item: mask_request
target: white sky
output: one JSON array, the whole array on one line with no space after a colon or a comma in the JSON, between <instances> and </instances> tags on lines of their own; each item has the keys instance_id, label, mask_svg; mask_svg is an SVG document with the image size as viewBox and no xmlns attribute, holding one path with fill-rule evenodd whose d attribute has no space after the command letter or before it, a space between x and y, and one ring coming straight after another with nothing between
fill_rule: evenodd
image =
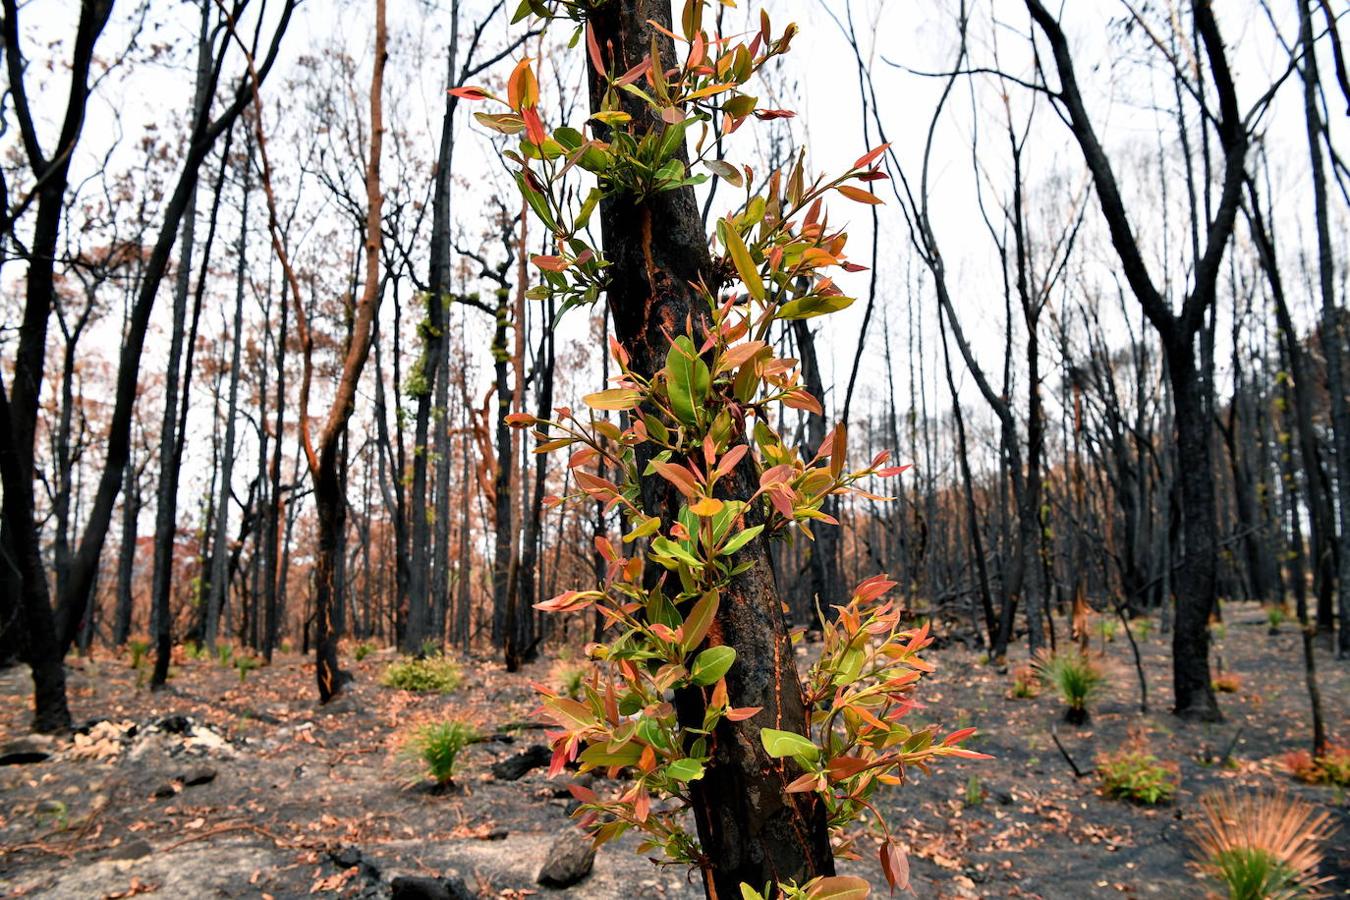
<instances>
[{"instance_id":1,"label":"white sky","mask_svg":"<svg viewBox=\"0 0 1350 900\"><path fill-rule=\"evenodd\" d=\"M969 143L977 121L990 185L985 201L998 203L1009 171L995 81L986 77L977 82L973 116L970 86L960 81L935 138L931 177L934 225L950 270L960 318L991 378L1000 379L1003 364L1003 301L996 257L978 209ZM1099 132L1105 137L1143 240L1157 247L1160 206L1156 102L1165 109L1172 100L1156 56L1112 25L1126 13L1119 0L1077 0L1066 4L1065 20ZM371 33L369 3L305 0L287 37L282 59L265 88L267 130L283 209L295 205L299 163L315 140L315 121L301 110L323 98L364 115ZM116 69L99 87L75 166L82 197L97 198L96 174L115 140L107 171L123 173L141 165L140 139L148 134L175 145L186 131L198 8L180 0L152 0L138 58L157 42L167 47L159 60ZM920 71L943 71L953 60L955 0L854 0L853 9L883 108L880 114L902 164L915 179L940 81L905 73L880 57ZM781 71L800 93L791 127L815 171L841 170L867 149L852 58L824 4L843 16L844 0L771 0L775 27L794 19L803 29ZM440 128L449 3L391 2L391 58L386 78L386 121L405 132L405 164L386 141L385 179L388 190L422 199ZM907 321L916 321L924 354L914 362L926 384L929 412L947 408L928 274L910 252L903 219L893 204L883 209L877 302L854 417L883 398L882 327L889 320L899 407L908 406ZM1311 204L1298 82L1290 79L1265 122L1268 151L1275 163L1278 230L1292 266L1293 243L1311 237ZM1085 175L1067 130L1041 98L1026 153L1033 231L1054 229L1036 221L1042 209L1062 213ZM76 0L32 0L22 8L32 91L49 147L64 100L65 72L37 73L73 30ZM1218 7L1244 109L1250 106L1287 59L1255 0L1234 1ZM454 205L462 241L474 242L488 193L514 194L487 137L462 107ZM350 224L309 175L297 208L297 262L325 269L326 285L337 291L345 283ZM973 54L978 65L992 65L995 42L1005 68L1027 74L1026 13L1018 0L974 0ZM219 335L233 310L233 243L238 219L233 195L222 210L203 334ZM180 495L180 521L190 517L208 476L212 397L199 367L190 432L188 469ZM825 379L841 400L866 297L842 314L815 321L825 354ZM1110 298L1116 264L1095 214L1095 200L1079 245L1085 277ZM163 372L172 280L165 279L142 364L144 378ZM852 258L867 263L871 239L869 210L841 199L833 205L833 221L850 220ZM88 337L87 353L113 364L120 344L120 307L114 306ZM354 60L351 83L303 69L302 60L338 46ZM256 282L265 285L269 263L260 194L255 194L250 260ZM121 50L139 9L123 1L99 46L105 61ZM11 262L0 271L6 323L16 323L23 266ZM489 363L485 317L470 311L473 338L467 346L482 385ZM566 373L559 404L598 384L598 360L590 373ZM236 491L252 476L255 446L242 427ZM968 413L983 423L988 418L963 365L957 368ZM590 344L588 325L579 311L562 328L563 343ZM1299 319L1308 322L1313 302L1290 269L1290 288ZM405 374L414 356L414 314L404 289ZM567 84L578 84L582 50L559 52ZM483 49L494 53L509 32L501 15L488 30ZM729 146L731 161L755 163L749 134ZM1043 338L1047 396L1054 391L1057 356ZM141 419L158 423L158 394L151 389L142 401ZM1025 116L1032 97L1017 87L1009 89L1015 115ZM19 152L13 128L0 137L8 168ZM1284 37L1294 39L1293 2L1280 4ZM1174 159L1168 185L1173 205L1183 200ZM6 328L0 347L7 369L13 354L13 334ZM866 291L866 274L840 280L847 291ZM545 108L558 109L551 76L544 76ZM1347 131L1338 100L1330 97L1339 138ZM310 407L316 416L324 412L321 375ZM1104 303L1103 320L1119 335L1119 317ZM1220 358L1227 358L1228 323L1220 319ZM392 336L392 305L387 297L381 327ZM373 397L373 359L360 393ZM574 126L583 118L577 97L571 96ZM505 59L492 73L502 79L513 64ZM416 250L424 254L429 211ZM487 4L469 1L467 20ZM207 162L203 182L213 180L216 163ZM1184 219L1173 212L1174 244ZM1322 72L1331 89L1329 58Z\"/></svg>"}]
</instances>

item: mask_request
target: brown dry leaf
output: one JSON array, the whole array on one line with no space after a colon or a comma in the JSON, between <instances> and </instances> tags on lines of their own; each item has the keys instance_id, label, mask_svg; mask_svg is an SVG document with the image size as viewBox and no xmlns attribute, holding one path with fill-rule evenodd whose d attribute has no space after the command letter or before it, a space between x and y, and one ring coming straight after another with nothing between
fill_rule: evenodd
<instances>
[{"instance_id":1,"label":"brown dry leaf","mask_svg":"<svg viewBox=\"0 0 1350 900\"><path fill-rule=\"evenodd\" d=\"M353 867L327 877L318 879L313 883L309 892L311 894L323 892L333 892L341 890L359 871L359 867Z\"/></svg>"},{"instance_id":2,"label":"brown dry leaf","mask_svg":"<svg viewBox=\"0 0 1350 900\"><path fill-rule=\"evenodd\" d=\"M128 888L122 891L105 894L103 900L121 900L143 894L157 892L160 886L156 883L142 881L139 877L133 877L130 882Z\"/></svg>"}]
</instances>

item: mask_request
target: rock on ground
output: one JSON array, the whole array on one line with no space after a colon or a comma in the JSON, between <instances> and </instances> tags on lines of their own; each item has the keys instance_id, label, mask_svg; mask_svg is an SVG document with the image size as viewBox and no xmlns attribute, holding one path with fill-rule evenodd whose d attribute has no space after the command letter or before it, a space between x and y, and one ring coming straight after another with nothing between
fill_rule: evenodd
<instances>
[{"instance_id":1,"label":"rock on ground","mask_svg":"<svg viewBox=\"0 0 1350 900\"><path fill-rule=\"evenodd\" d=\"M560 832L551 845L536 880L538 884L549 887L567 888L586 878L591 872L594 865L596 852L589 837L577 828L568 825Z\"/></svg>"}]
</instances>

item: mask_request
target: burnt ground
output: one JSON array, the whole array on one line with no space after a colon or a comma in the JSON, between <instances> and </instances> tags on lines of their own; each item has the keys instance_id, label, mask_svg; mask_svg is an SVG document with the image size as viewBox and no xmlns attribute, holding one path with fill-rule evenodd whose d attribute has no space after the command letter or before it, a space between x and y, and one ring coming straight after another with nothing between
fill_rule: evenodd
<instances>
[{"instance_id":1,"label":"burnt ground","mask_svg":"<svg viewBox=\"0 0 1350 900\"><path fill-rule=\"evenodd\" d=\"M542 888L534 881L553 841L567 826L568 796L538 768L514 782L493 777L491 766L544 741L538 722L530 681L557 682L547 662L512 676L491 660L465 659L463 685L451 695L416 695L381 687L378 678L394 654L384 651L343 663L356 677L344 698L322 709L315 704L311 669L295 655L246 676L207 660L180 660L167 690L151 694L124 657L100 654L70 663L71 702L76 721L106 721L86 734L45 748L46 760L0 766L0 892L12 896L112 898L151 894L173 897L298 897L316 893L385 898L395 876L459 876L471 896L565 896L592 898L700 897L703 891L683 870L659 868L632 853L632 837L600 849L592 875L566 892ZM1241 681L1237 692L1220 696L1228 721L1218 725L1183 724L1168 714L1170 683L1166 638L1156 635L1142 644L1153 712L1139 714L1139 689L1127 640L1092 641L1109 678L1088 728L1057 727L1067 753L1086 771L1098 753L1137 739L1180 768L1180 790L1171 804L1142 807L1101 797L1096 777L1076 778L1050 736L1061 712L1057 698L1009 699L1010 676L983 665L977 655L955 644L931 653L939 671L923 684L921 716L950 729L972 725L982 729L972 746L996 757L991 761L950 761L930 776L919 773L885 800L893 827L907 841L916 897L1205 897L1206 888L1187 867L1186 827L1201 793L1226 785L1264 790L1282 786L1332 811L1342 828L1328 847L1324 867L1333 894L1350 892L1350 807L1344 790L1295 784L1279 765L1282 754L1305 746L1309 729L1298 639L1292 624L1273 637L1256 606L1229 605L1216 656ZM430 793L398 751L402 736L415 723L452 715L500 737L469 747L453 792ZM1350 739L1350 666L1319 650L1320 679L1329 729L1342 743ZM24 738L31 682L22 668L0 672L0 746ZM874 858L842 866L881 884Z\"/></svg>"}]
</instances>

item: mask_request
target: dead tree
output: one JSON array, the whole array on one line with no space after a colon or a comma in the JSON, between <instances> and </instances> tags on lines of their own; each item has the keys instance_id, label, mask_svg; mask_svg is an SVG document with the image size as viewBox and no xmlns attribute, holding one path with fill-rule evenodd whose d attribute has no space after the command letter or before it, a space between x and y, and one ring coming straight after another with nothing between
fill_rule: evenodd
<instances>
[{"instance_id":1,"label":"dead tree","mask_svg":"<svg viewBox=\"0 0 1350 900\"><path fill-rule=\"evenodd\" d=\"M1179 313L1172 308L1155 282L1140 247L1111 162L1103 147L1080 90L1074 57L1058 19L1038 0L1024 0L1037 30L1047 40L1060 87L1044 89L1064 116L1092 176L1097 198L1125 279L1163 344L1174 407L1178 463L1185 476L1181 479L1184 561L1175 577L1176 617L1172 648L1176 714L1184 718L1214 720L1222 718L1210 681L1208 621L1216 603L1217 522L1210 436L1212 382L1204 376L1197 353L1197 339L1216 300L1216 285L1241 201L1249 128L1241 113L1222 38L1209 0L1198 0L1192 7L1193 24L1203 46L1209 82L1196 90L1212 90L1219 104L1213 119L1223 157L1220 194L1205 224L1205 243L1193 263L1192 280Z\"/></svg>"}]
</instances>

